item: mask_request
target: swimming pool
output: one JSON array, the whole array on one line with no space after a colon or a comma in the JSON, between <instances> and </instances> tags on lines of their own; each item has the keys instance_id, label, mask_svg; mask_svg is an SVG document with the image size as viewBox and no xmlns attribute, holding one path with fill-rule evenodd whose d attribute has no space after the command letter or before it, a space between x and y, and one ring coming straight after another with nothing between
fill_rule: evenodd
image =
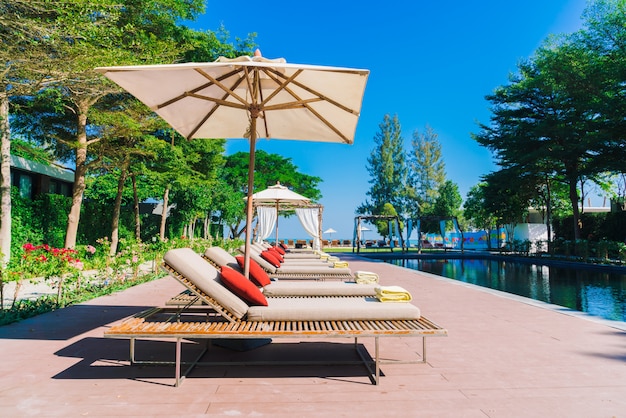
<instances>
[{"instance_id":1,"label":"swimming pool","mask_svg":"<svg viewBox=\"0 0 626 418\"><path fill-rule=\"evenodd\" d=\"M494 289L577 310L611 320L626 321L626 269L604 268L593 266L550 265L534 264L530 261L525 261L496 258L396 258L384 257L384 261L400 266L426 272L488 288Z\"/></svg>"}]
</instances>

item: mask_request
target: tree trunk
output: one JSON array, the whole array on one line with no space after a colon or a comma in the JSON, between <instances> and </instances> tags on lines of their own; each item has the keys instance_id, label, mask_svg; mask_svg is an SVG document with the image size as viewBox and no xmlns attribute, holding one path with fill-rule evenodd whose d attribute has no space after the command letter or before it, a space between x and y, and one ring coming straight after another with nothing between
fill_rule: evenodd
<instances>
[{"instance_id":1,"label":"tree trunk","mask_svg":"<svg viewBox=\"0 0 626 418\"><path fill-rule=\"evenodd\" d=\"M169 186L167 186L164 193L163 200L163 205L161 217L160 232L160 237L161 241L165 241L165 231L167 216L167 208L169 204Z\"/></svg>"},{"instance_id":2,"label":"tree trunk","mask_svg":"<svg viewBox=\"0 0 626 418\"><path fill-rule=\"evenodd\" d=\"M203 224L203 238L205 239L209 239L210 237L210 224L211 214L209 213L204 217Z\"/></svg>"},{"instance_id":3,"label":"tree trunk","mask_svg":"<svg viewBox=\"0 0 626 418\"><path fill-rule=\"evenodd\" d=\"M0 189L0 257L1 268L4 268L10 260L11 244L11 188L10 165L10 148L11 140L10 136L9 113L9 102L7 93L4 90L0 95L0 160L0 176L1 180Z\"/></svg>"},{"instance_id":4,"label":"tree trunk","mask_svg":"<svg viewBox=\"0 0 626 418\"><path fill-rule=\"evenodd\" d=\"M579 240L581 234L582 224L580 218L580 212L578 203L579 199L576 187L577 183L575 179L569 181L569 197L571 202L572 208L573 217L574 237L575 241Z\"/></svg>"},{"instance_id":5,"label":"tree trunk","mask_svg":"<svg viewBox=\"0 0 626 418\"><path fill-rule=\"evenodd\" d=\"M134 204L135 226L135 238L138 243L141 242L141 221L139 207L139 202L137 190L137 186L136 177L135 173L132 173L131 176L133 191Z\"/></svg>"},{"instance_id":6,"label":"tree trunk","mask_svg":"<svg viewBox=\"0 0 626 418\"><path fill-rule=\"evenodd\" d=\"M82 201L85 189L85 177L87 170L87 135L86 130L88 110L93 102L98 99L94 99L76 100L77 122L76 145L76 164L71 207L68 217L68 222L65 241L65 248L74 248L76 244Z\"/></svg>"},{"instance_id":7,"label":"tree trunk","mask_svg":"<svg viewBox=\"0 0 626 418\"><path fill-rule=\"evenodd\" d=\"M548 185L548 192L547 194L548 196L546 200L546 217L547 237L547 241L550 242L552 241L552 229L551 225L552 221L552 206L551 191Z\"/></svg>"},{"instance_id":8,"label":"tree trunk","mask_svg":"<svg viewBox=\"0 0 626 418\"><path fill-rule=\"evenodd\" d=\"M119 241L119 221L124 185L128 176L128 171L129 161L127 160L122 164L120 176L118 180L118 185L117 192L113 209L111 231L111 244L109 254L113 258L117 252L117 248Z\"/></svg>"}]
</instances>

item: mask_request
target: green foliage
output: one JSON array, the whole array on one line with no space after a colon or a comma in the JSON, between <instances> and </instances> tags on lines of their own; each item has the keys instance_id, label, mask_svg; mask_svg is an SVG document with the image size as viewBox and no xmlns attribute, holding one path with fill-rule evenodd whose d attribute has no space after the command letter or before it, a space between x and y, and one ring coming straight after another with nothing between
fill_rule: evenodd
<instances>
[{"instance_id":1,"label":"green foliage","mask_svg":"<svg viewBox=\"0 0 626 418\"><path fill-rule=\"evenodd\" d=\"M426 126L424 132L414 131L408 160L409 174L407 182L407 210L410 217L416 219L422 214L432 214L432 207L437 199L439 190L446 180L445 168L445 164L442 157L441 145L438 140L438 136L430 126Z\"/></svg>"},{"instance_id":2,"label":"green foliage","mask_svg":"<svg viewBox=\"0 0 626 418\"><path fill-rule=\"evenodd\" d=\"M448 180L438 189L438 196L433 206L432 214L438 216L455 217L460 215L460 208L463 201L456 184L450 180Z\"/></svg>"},{"instance_id":3,"label":"green foliage","mask_svg":"<svg viewBox=\"0 0 626 418\"><path fill-rule=\"evenodd\" d=\"M585 236L580 229L579 212L580 190L576 188L587 181L595 182L606 188L606 173L623 172L623 162L625 158L623 114L626 109L626 100L623 94L624 70L626 62L625 3L621 0L604 0L590 3L584 14L586 27L572 35L549 38L530 60L520 63L517 74L511 77L510 84L500 87L486 98L492 103L491 125L481 125L481 132L473 137L481 144L492 150L502 170L513 170L520 180L523 188L543 195L540 203L551 206L562 199L554 195L564 193L554 182L559 182L567 187L565 196L569 200L575 239ZM526 199L520 199L520 203L526 203Z\"/></svg>"},{"instance_id":4,"label":"green foliage","mask_svg":"<svg viewBox=\"0 0 626 418\"><path fill-rule=\"evenodd\" d=\"M307 197L314 202L319 200L322 196L318 186L322 179L318 177L301 173L290 158L286 158L276 154L271 154L259 149L255 154L255 166L254 191L262 190L279 182L297 193ZM219 195L217 199L224 203L226 212L222 215L224 220L228 223L233 237L239 237L243 230L238 227L245 220L244 199L247 195L248 181L249 153L243 152L238 152L227 157L223 168L219 174L224 183L219 186Z\"/></svg>"},{"instance_id":5,"label":"green foliage","mask_svg":"<svg viewBox=\"0 0 626 418\"><path fill-rule=\"evenodd\" d=\"M67 216L71 203L71 198L65 196L53 194L40 194L32 201L34 213L39 214L33 220L33 226L42 232L41 241L55 247L63 247L67 225Z\"/></svg>"},{"instance_id":6,"label":"green foliage","mask_svg":"<svg viewBox=\"0 0 626 418\"><path fill-rule=\"evenodd\" d=\"M470 221L471 225L479 229L482 229L488 232L497 226L497 219L492 212L487 209L485 198L485 190L488 184L483 182L472 187L468 193L463 205L464 209L464 217ZM490 244L490 240L487 240L488 244Z\"/></svg>"},{"instance_id":7,"label":"green foliage","mask_svg":"<svg viewBox=\"0 0 626 418\"><path fill-rule=\"evenodd\" d=\"M11 210L11 218L12 222L11 235L12 244L11 249L11 258L12 260L21 255L22 250L21 245L28 242L43 243L43 234L41 229L37 225L39 217L35 215L33 202L29 199L21 197L17 188L12 187L11 192L12 207Z\"/></svg>"},{"instance_id":8,"label":"green foliage","mask_svg":"<svg viewBox=\"0 0 626 418\"><path fill-rule=\"evenodd\" d=\"M582 223L581 235L584 239L596 242L601 241L626 242L626 212L616 212L612 213L584 213L580 216ZM554 219L554 229L556 236L566 240L574 240L573 233L571 226L573 216L570 215Z\"/></svg>"},{"instance_id":9,"label":"green foliage","mask_svg":"<svg viewBox=\"0 0 626 418\"><path fill-rule=\"evenodd\" d=\"M380 131L375 134L374 141L375 145L367 160L367 169L370 176L370 188L367 193L368 199L357 208L357 213L364 214L379 214L385 203L389 203L401 213L405 214L405 203L407 172L401 127L397 116L384 115L383 122L379 125Z\"/></svg>"},{"instance_id":10,"label":"green foliage","mask_svg":"<svg viewBox=\"0 0 626 418\"><path fill-rule=\"evenodd\" d=\"M389 221L385 220L372 220L372 221L376 228L378 233L385 238L390 237L389 225ZM381 211L378 215L393 216L397 216L397 213L394 207L389 203L385 203ZM402 222L400 227L403 228Z\"/></svg>"}]
</instances>

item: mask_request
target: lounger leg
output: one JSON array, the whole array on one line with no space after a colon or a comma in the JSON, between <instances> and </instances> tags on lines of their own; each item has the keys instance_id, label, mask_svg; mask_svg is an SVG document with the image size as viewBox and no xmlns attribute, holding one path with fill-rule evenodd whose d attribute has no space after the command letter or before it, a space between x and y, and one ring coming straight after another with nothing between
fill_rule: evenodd
<instances>
[{"instance_id":1,"label":"lounger leg","mask_svg":"<svg viewBox=\"0 0 626 418\"><path fill-rule=\"evenodd\" d=\"M130 365L136 364L135 363L135 338L131 338L130 341L130 351L129 355L130 361Z\"/></svg>"},{"instance_id":2,"label":"lounger leg","mask_svg":"<svg viewBox=\"0 0 626 418\"><path fill-rule=\"evenodd\" d=\"M375 385L379 384L380 373L379 352L379 337L375 337Z\"/></svg>"},{"instance_id":3,"label":"lounger leg","mask_svg":"<svg viewBox=\"0 0 626 418\"><path fill-rule=\"evenodd\" d=\"M424 337L422 337L423 346L422 357L423 362L426 362L426 338Z\"/></svg>"},{"instance_id":4,"label":"lounger leg","mask_svg":"<svg viewBox=\"0 0 626 418\"><path fill-rule=\"evenodd\" d=\"M181 339L180 337L176 339L175 369L175 385L177 388L180 384L181 376Z\"/></svg>"}]
</instances>

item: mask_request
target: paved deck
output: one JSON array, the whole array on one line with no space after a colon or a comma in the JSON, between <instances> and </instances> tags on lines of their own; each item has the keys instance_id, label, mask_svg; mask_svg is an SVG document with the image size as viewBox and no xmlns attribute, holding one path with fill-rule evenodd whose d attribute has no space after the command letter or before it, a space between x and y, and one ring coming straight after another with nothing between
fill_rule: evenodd
<instances>
[{"instance_id":1,"label":"paved deck","mask_svg":"<svg viewBox=\"0 0 626 418\"><path fill-rule=\"evenodd\" d=\"M425 316L448 329L449 337L429 339L427 364L384 365L380 386L371 385L362 366L307 367L303 366L203 367L195 369L179 388L172 387L173 368L168 367L127 367L128 341L102 338L106 327L142 309L161 304L183 288L174 279L164 278L122 292L0 328L0 416L130 416L327 417L613 417L626 416L626 332L618 327L626 324L590 320L520 298L514 298L400 267L341 254L342 259L350 261L350 269L376 271L381 277L381 283L400 285L409 290ZM353 355L349 344L340 344L336 340L280 341L243 354L216 347L215 356L259 356L263 358L312 357L347 358ZM381 338L381 357L406 359L420 350L421 340L414 338ZM142 350L157 359L173 355L172 342L145 342ZM373 354L373 341L362 341Z\"/></svg>"}]
</instances>

